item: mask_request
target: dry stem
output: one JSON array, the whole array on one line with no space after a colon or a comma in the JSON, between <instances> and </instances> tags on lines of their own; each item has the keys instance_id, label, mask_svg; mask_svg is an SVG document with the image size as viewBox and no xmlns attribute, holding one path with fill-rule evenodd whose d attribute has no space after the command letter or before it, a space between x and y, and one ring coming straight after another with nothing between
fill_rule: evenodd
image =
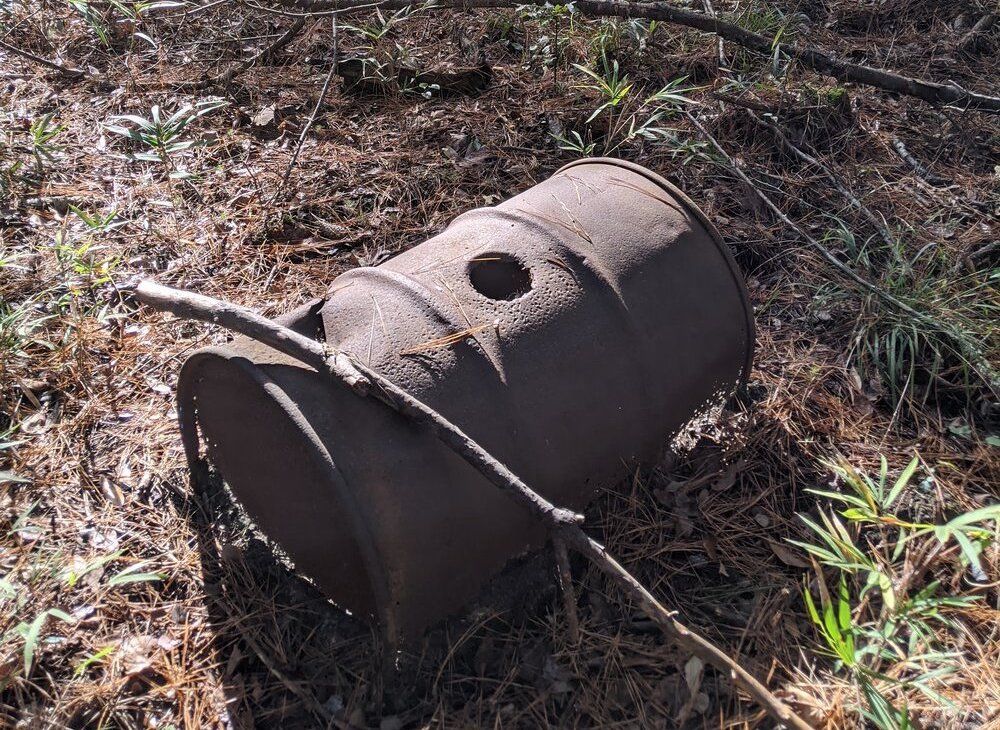
<instances>
[{"instance_id":1,"label":"dry stem","mask_svg":"<svg viewBox=\"0 0 1000 730\"><path fill-rule=\"evenodd\" d=\"M11 45L1 40L0 41L0 48L14 54L24 58L37 64L58 72L68 78L76 80L86 78L90 75L82 70L68 68L60 64L41 57Z\"/></svg>"}]
</instances>

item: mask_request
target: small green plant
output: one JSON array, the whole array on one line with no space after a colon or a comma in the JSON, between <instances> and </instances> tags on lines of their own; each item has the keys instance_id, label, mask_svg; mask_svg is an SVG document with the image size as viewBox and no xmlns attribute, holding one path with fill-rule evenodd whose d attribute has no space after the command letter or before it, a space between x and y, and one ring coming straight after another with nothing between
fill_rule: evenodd
<instances>
[{"instance_id":1,"label":"small green plant","mask_svg":"<svg viewBox=\"0 0 1000 730\"><path fill-rule=\"evenodd\" d=\"M604 128L601 150L605 154L611 154L624 145L639 139L652 141L668 139L672 131L662 126L663 119L683 105L695 102L687 96L695 89L683 86L686 77L675 79L650 96L641 97L636 93L634 85L627 75L621 72L617 60L604 64L603 73L574 63L575 68L586 75L591 81L575 87L597 93L600 102L584 123L589 127L599 120ZM586 143L579 132L571 130L568 135L553 135L561 148L581 154L589 154L598 146L588 131Z\"/></svg>"},{"instance_id":2,"label":"small green plant","mask_svg":"<svg viewBox=\"0 0 1000 730\"><path fill-rule=\"evenodd\" d=\"M88 0L68 0L69 5L77 12L86 24L97 37L101 44L106 47L110 47L110 36L109 19Z\"/></svg>"},{"instance_id":3,"label":"small green plant","mask_svg":"<svg viewBox=\"0 0 1000 730\"><path fill-rule=\"evenodd\" d=\"M56 257L65 272L75 274L78 279L69 283L70 292L79 293L84 289L94 288L112 281L112 274L119 262L119 257L111 256L102 257L98 253L104 248L96 243L92 236L79 245L70 244L64 231L56 232L55 249Z\"/></svg>"},{"instance_id":4,"label":"small green plant","mask_svg":"<svg viewBox=\"0 0 1000 730\"><path fill-rule=\"evenodd\" d=\"M119 219L118 214L116 209L112 209L108 214L102 215L99 213L89 214L76 206L70 205L70 209L85 225L89 230L96 234L104 233L124 225L125 221Z\"/></svg>"},{"instance_id":5,"label":"small green plant","mask_svg":"<svg viewBox=\"0 0 1000 730\"><path fill-rule=\"evenodd\" d=\"M559 144L560 149L577 153L581 156L591 156L597 144L593 141L585 142L577 131L573 130L567 135L553 133L553 137Z\"/></svg>"},{"instance_id":6,"label":"small green plant","mask_svg":"<svg viewBox=\"0 0 1000 730\"><path fill-rule=\"evenodd\" d=\"M370 20L364 24L342 26L347 30L360 34L363 40L361 48L365 53L355 61L360 64L361 73L357 81L370 83L377 87L388 88L394 87L398 80L397 69L406 62L410 52L399 44L390 42L392 33L397 27L420 12L420 7L408 6L386 16L378 7ZM405 83L403 91L421 93L428 92L429 88L417 88L422 85Z\"/></svg>"},{"instance_id":7,"label":"small green plant","mask_svg":"<svg viewBox=\"0 0 1000 730\"><path fill-rule=\"evenodd\" d=\"M744 10L738 17L737 22L743 29L771 38L772 68L775 75L779 75L779 47L794 42L796 34L793 16L787 15L777 8L768 7L760 3L752 3L744 6ZM745 49L737 47L732 54L730 65L740 71L750 71L756 68L757 60L753 58L753 54Z\"/></svg>"},{"instance_id":8,"label":"small green plant","mask_svg":"<svg viewBox=\"0 0 1000 730\"><path fill-rule=\"evenodd\" d=\"M877 237L861 241L842 221L836 220L823 239L828 246L842 250L857 271L892 296L933 319L935 326L885 306L877 295L852 292L831 285L820 287L817 303L848 302L855 322L848 359L866 380L880 385L895 408L903 399L925 404L936 392L949 392L967 406L974 406L982 383L996 376L992 365L1000 352L1000 271L976 272L957 276L947 251L940 247L924 246L915 254L907 255L901 235L890 248Z\"/></svg>"},{"instance_id":9,"label":"small green plant","mask_svg":"<svg viewBox=\"0 0 1000 730\"><path fill-rule=\"evenodd\" d=\"M385 38L396 26L409 19L420 11L412 6L407 6L387 16L376 6L372 19L361 25L352 25L346 24L341 27L359 33L371 44L377 43Z\"/></svg>"},{"instance_id":10,"label":"small green plant","mask_svg":"<svg viewBox=\"0 0 1000 730\"><path fill-rule=\"evenodd\" d=\"M143 568L147 566L150 561L140 561L120 571L108 579L108 586L115 587L132 583L151 582L158 582L163 580L165 576L163 574L151 572L139 572Z\"/></svg>"},{"instance_id":11,"label":"small green plant","mask_svg":"<svg viewBox=\"0 0 1000 730\"><path fill-rule=\"evenodd\" d=\"M575 8L572 3L556 4L547 3L543 5L522 6L518 8L521 20L532 21L537 24L538 34L528 46L526 62L538 62L545 67L556 67L564 56L570 37L575 27ZM564 20L569 20L566 32L562 31Z\"/></svg>"},{"instance_id":12,"label":"small green plant","mask_svg":"<svg viewBox=\"0 0 1000 730\"><path fill-rule=\"evenodd\" d=\"M634 18L627 21L627 26L628 32L637 44L640 51L645 50L650 40L654 38L658 29L661 27L660 21Z\"/></svg>"},{"instance_id":13,"label":"small green plant","mask_svg":"<svg viewBox=\"0 0 1000 730\"><path fill-rule=\"evenodd\" d=\"M609 18L601 21L590 41L590 57L602 62L608 58L622 58L633 49L641 55L645 51L661 25L658 21L638 18L624 20Z\"/></svg>"},{"instance_id":14,"label":"small green plant","mask_svg":"<svg viewBox=\"0 0 1000 730\"><path fill-rule=\"evenodd\" d=\"M112 46L112 31L120 20L132 21L132 27L145 14L158 10L184 7L187 3L170 0L123 2L119 0L110 0L106 5L103 3L97 4L89 0L67 0L69 4L81 17L103 46L108 47ZM136 31L132 34L155 47L155 42L145 33Z\"/></svg>"},{"instance_id":15,"label":"small green plant","mask_svg":"<svg viewBox=\"0 0 1000 730\"><path fill-rule=\"evenodd\" d=\"M75 667L74 672L74 677L81 677L91 666L102 663L116 651L116 645L108 645L103 647L96 652L88 656Z\"/></svg>"},{"instance_id":16,"label":"small green plant","mask_svg":"<svg viewBox=\"0 0 1000 730\"><path fill-rule=\"evenodd\" d=\"M24 166L23 161L19 160L14 160L10 162L0 165L0 201L10 196L26 181L26 177L22 170Z\"/></svg>"},{"instance_id":17,"label":"small green plant","mask_svg":"<svg viewBox=\"0 0 1000 730\"><path fill-rule=\"evenodd\" d=\"M201 117L227 105L225 100L207 100L193 105L187 105L165 119L158 105L152 106L149 119L136 115L124 115L113 117L114 122L130 122L133 126L129 127L113 124L105 125L106 130L127 138L144 149L132 155L133 160L160 162L170 171L169 176L173 179L190 179L192 175L177 168L173 160L174 156L197 145L199 141L183 139L185 131L190 124Z\"/></svg>"},{"instance_id":18,"label":"small green plant","mask_svg":"<svg viewBox=\"0 0 1000 730\"><path fill-rule=\"evenodd\" d=\"M54 161L56 155L62 148L53 142L67 127L53 123L54 113L48 113L34 120L29 127L29 133L31 140L31 146L37 170L41 171L48 162Z\"/></svg>"},{"instance_id":19,"label":"small green plant","mask_svg":"<svg viewBox=\"0 0 1000 730\"><path fill-rule=\"evenodd\" d=\"M66 568L63 573L63 577L66 583L69 588L74 588L81 579L92 572L101 568L108 563L120 558L122 554L121 550L110 554L98 557L74 568Z\"/></svg>"},{"instance_id":20,"label":"small green plant","mask_svg":"<svg viewBox=\"0 0 1000 730\"><path fill-rule=\"evenodd\" d=\"M894 509L912 482L921 461L915 457L891 484L885 458L875 480L843 461L827 464L849 491L807 490L840 506L839 513L821 511L818 521L799 515L819 542L789 541L806 551L813 561L818 603L808 585L802 590L806 609L838 671L844 673L856 685L861 701L858 710L873 725L884 730L910 728L912 721L906 702L910 690L921 693L943 712L951 706L936 688L941 679L957 670L956 653L947 650L945 635L961 633L956 614L978 602L979 595L949 595L937 578L919 585L918 578L958 557L959 563L980 578L985 578L980 560L982 549L996 539L1000 504L977 509L940 524L904 519ZM829 590L826 570L836 570L835 591Z\"/></svg>"},{"instance_id":21,"label":"small green plant","mask_svg":"<svg viewBox=\"0 0 1000 730\"><path fill-rule=\"evenodd\" d=\"M976 573L982 573L979 557L984 546L992 541L994 533L981 525L1000 519L1000 504L991 505L962 514L943 524L903 520L890 510L912 478L919 464L918 456L914 458L890 488L887 484L888 466L883 456L879 477L876 481L845 462L829 464L840 480L850 486L854 494L816 490L809 491L842 504L846 508L839 514L854 523L888 526L903 531L898 542L904 543L932 534L943 549L953 541L957 545L964 560ZM814 532L818 528L813 524Z\"/></svg>"},{"instance_id":22,"label":"small green plant","mask_svg":"<svg viewBox=\"0 0 1000 730\"><path fill-rule=\"evenodd\" d=\"M783 35L788 24L787 18L779 9L760 4L747 5L745 10L740 16L738 20L741 27L752 32L764 35L769 35L779 38Z\"/></svg>"},{"instance_id":23,"label":"small green plant","mask_svg":"<svg viewBox=\"0 0 1000 730\"><path fill-rule=\"evenodd\" d=\"M41 612L30 622L19 622L9 633L22 637L23 643L23 650L22 648L24 676L30 675L39 643L42 639L42 630L50 617L55 618L67 623L74 623L73 617L58 608L49 608ZM5 644L9 641L6 635L1 643Z\"/></svg>"},{"instance_id":24,"label":"small green plant","mask_svg":"<svg viewBox=\"0 0 1000 730\"><path fill-rule=\"evenodd\" d=\"M55 345L40 336L46 323L55 316L39 310L34 299L17 304L0 298L0 351L3 355L24 358L29 357L28 351L33 345L51 350Z\"/></svg>"}]
</instances>

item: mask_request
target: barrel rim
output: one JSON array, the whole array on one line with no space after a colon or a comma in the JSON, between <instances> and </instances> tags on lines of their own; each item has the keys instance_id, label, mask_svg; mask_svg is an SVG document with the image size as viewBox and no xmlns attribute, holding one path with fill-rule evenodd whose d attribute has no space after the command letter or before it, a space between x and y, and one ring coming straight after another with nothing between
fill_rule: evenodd
<instances>
[{"instance_id":1,"label":"barrel rim","mask_svg":"<svg viewBox=\"0 0 1000 730\"><path fill-rule=\"evenodd\" d=\"M397 619L385 560L367 527L366 519L353 494L348 483L326 445L310 425L293 399L254 362L241 353L230 348L231 343L204 347L191 354L183 364L179 380L188 384L183 394L178 390L178 406L184 400L193 399L196 395L197 372L203 362L214 361L241 370L260 387L262 397L267 398L302 437L312 456L320 466L325 466L338 508L347 516L344 526L354 541L362 560L377 621L390 631L396 631ZM288 366L315 373L315 369L279 352L277 361ZM271 540L276 540L269 531L260 526L260 518L248 510L240 498L240 505L252 519L256 527ZM297 564L295 569L312 580L316 580L310 571ZM223 475L224 479L239 499L241 491ZM197 409L194 402L183 404L191 409L197 425ZM199 423L196 428L205 436ZM275 386L272 390L266 389L268 384ZM332 595L321 586L325 595ZM294 312L305 311L304 306Z\"/></svg>"},{"instance_id":2,"label":"barrel rim","mask_svg":"<svg viewBox=\"0 0 1000 730\"><path fill-rule=\"evenodd\" d=\"M738 386L744 386L749 379L753 364L756 335L756 330L752 307L742 271L723 240L717 228L700 208L684 192L657 173L637 163L622 159L605 157L594 157L575 160L559 168L553 175L558 175L569 169L585 165L607 165L622 168L643 176L663 189L680 203L690 214L694 216L707 232L724 260L736 286L743 306L747 337L746 357L739 380Z\"/></svg>"}]
</instances>

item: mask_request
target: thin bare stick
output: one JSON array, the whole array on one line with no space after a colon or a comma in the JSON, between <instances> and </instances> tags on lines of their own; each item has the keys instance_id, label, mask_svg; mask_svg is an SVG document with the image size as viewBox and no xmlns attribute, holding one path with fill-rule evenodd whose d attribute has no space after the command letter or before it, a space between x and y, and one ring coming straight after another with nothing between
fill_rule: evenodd
<instances>
[{"instance_id":1,"label":"thin bare stick","mask_svg":"<svg viewBox=\"0 0 1000 730\"><path fill-rule=\"evenodd\" d=\"M89 74L83 70L73 69L69 68L16 47L0 40L0 48L31 61L34 63L56 71L69 78L77 80L89 77Z\"/></svg>"},{"instance_id":2,"label":"thin bare stick","mask_svg":"<svg viewBox=\"0 0 1000 730\"><path fill-rule=\"evenodd\" d=\"M604 547L588 536L578 527L561 529L560 534L568 544L586 557L628 594L665 634L677 644L729 676L730 680L743 687L772 718L796 730L804 730L811 727L737 662L707 639L690 629L675 618L676 612L669 610L660 602L633 576L610 555Z\"/></svg>"},{"instance_id":3,"label":"thin bare stick","mask_svg":"<svg viewBox=\"0 0 1000 730\"><path fill-rule=\"evenodd\" d=\"M578 644L580 639L579 623L576 594L573 586L570 562L565 541L559 535L553 535L552 540L558 575L563 602L564 611L566 616L570 641L573 645Z\"/></svg>"},{"instance_id":4,"label":"thin bare stick","mask_svg":"<svg viewBox=\"0 0 1000 730\"><path fill-rule=\"evenodd\" d=\"M232 621L232 625L236 627L240 635L261 662L276 679L287 689L300 699L307 708L326 722L328 727L335 727L347 730L353 726L334 716L312 693L307 691L301 686L301 682L294 679L287 674L253 636L251 632L242 628L239 621Z\"/></svg>"},{"instance_id":5,"label":"thin bare stick","mask_svg":"<svg viewBox=\"0 0 1000 730\"><path fill-rule=\"evenodd\" d=\"M820 170L828 180L849 203L855 209L870 223L890 249L894 248L895 240L883 221L864 205L830 169L820 161L791 142L781 128L748 109L748 114L758 123L772 131L786 149L790 151L800 159Z\"/></svg>"},{"instance_id":6,"label":"thin bare stick","mask_svg":"<svg viewBox=\"0 0 1000 730\"><path fill-rule=\"evenodd\" d=\"M929 184L936 187L948 185L949 181L929 170L911 154L901 139L896 136L892 136L891 140L893 148L903 161L912 168L915 173L922 179Z\"/></svg>"},{"instance_id":7,"label":"thin bare stick","mask_svg":"<svg viewBox=\"0 0 1000 730\"><path fill-rule=\"evenodd\" d=\"M221 77L222 85L227 85L232 82L235 77L243 73L253 66L256 62L273 54L285 47L297 36L304 26L305 22L305 18L299 18L292 24L284 34L277 39L272 44Z\"/></svg>"},{"instance_id":8,"label":"thin bare stick","mask_svg":"<svg viewBox=\"0 0 1000 730\"><path fill-rule=\"evenodd\" d=\"M283 189L287 182L301 151L306 136L314 123L325 98L333 76L339 65L338 50L337 16L333 16L332 35L332 58L331 65L323 84L315 106L310 116L299 135L295 148L281 181L270 202L273 204Z\"/></svg>"},{"instance_id":9,"label":"thin bare stick","mask_svg":"<svg viewBox=\"0 0 1000 730\"><path fill-rule=\"evenodd\" d=\"M807 68L847 81L878 87L888 91L918 98L933 104L944 104L996 114L1000 112L1000 98L970 91L952 83L939 83L911 77L843 60L843 54L828 52L796 43L786 44L776 43L779 39L749 31L734 23L700 12L684 9L664 1L638 2L631 0L578 0L573 4L576 11L584 15L629 18L646 18L683 26L710 33L771 58L777 53L796 60ZM371 7L371 0L270 0L275 6L300 10L306 15L328 12L346 13L357 7ZM480 8L513 8L525 5L545 5L549 0L436 0L425 7L429 10L468 10ZM383 0L377 7L390 10L411 6L413 0Z\"/></svg>"},{"instance_id":10,"label":"thin bare stick","mask_svg":"<svg viewBox=\"0 0 1000 730\"><path fill-rule=\"evenodd\" d=\"M721 36L717 38L717 54L719 66L720 69L726 66L726 61L724 47L724 40ZM702 0L705 12L709 17L717 18L717 15L713 5L712 0Z\"/></svg>"},{"instance_id":11,"label":"thin bare stick","mask_svg":"<svg viewBox=\"0 0 1000 730\"><path fill-rule=\"evenodd\" d=\"M214 77L192 82L177 84L176 88L183 90L202 90L218 86L226 87L237 77L247 71L260 60L280 50L289 44L300 32L304 26L307 16L297 17L288 29L271 44L253 56L226 72Z\"/></svg>"},{"instance_id":12,"label":"thin bare stick","mask_svg":"<svg viewBox=\"0 0 1000 730\"><path fill-rule=\"evenodd\" d=\"M330 353L319 343L290 329L276 325L270 320L246 308L195 293L177 290L162 286L150 280L145 280L136 288L136 294L140 301L162 311L168 311L183 319L193 319L221 326L231 331L237 332L269 346L345 383L354 390L363 392L368 384L366 379L356 371L347 356L340 353Z\"/></svg>"},{"instance_id":13,"label":"thin bare stick","mask_svg":"<svg viewBox=\"0 0 1000 730\"><path fill-rule=\"evenodd\" d=\"M269 345L338 381L349 383L342 373L361 379L366 387L351 387L360 397L370 393L391 408L432 433L498 487L525 507L553 532L553 536L584 555L632 598L671 639L728 675L748 692L775 720L798 730L808 730L810 726L726 653L682 624L598 543L586 535L579 526L583 516L554 505L535 492L457 427L424 403L344 353L329 353L319 344L247 309L201 295L169 288L148 280L139 284L135 293L139 300L156 309L170 312L180 317L216 324Z\"/></svg>"},{"instance_id":14,"label":"thin bare stick","mask_svg":"<svg viewBox=\"0 0 1000 730\"><path fill-rule=\"evenodd\" d=\"M906 315L921 323L945 334L953 341L957 349L995 395L1000 395L1000 372L987 360L979 346L971 340L969 336L950 323L942 322L931 316L912 307L882 288L869 281L840 259L786 215L760 187L753 182L715 138L690 112L684 111L687 117L728 163L728 168L750 187L758 197L779 219L793 230L836 269L861 287Z\"/></svg>"},{"instance_id":15,"label":"thin bare stick","mask_svg":"<svg viewBox=\"0 0 1000 730\"><path fill-rule=\"evenodd\" d=\"M714 98L746 109L768 114L776 114L777 110L772 107L754 100L745 96L735 96L724 92L716 91L712 91L711 94Z\"/></svg>"},{"instance_id":16,"label":"thin bare stick","mask_svg":"<svg viewBox=\"0 0 1000 730\"><path fill-rule=\"evenodd\" d=\"M373 0L367 3L353 4L348 8L342 9L338 7L316 11L292 11L276 7L270 7L256 3L251 0L244 0L248 7L267 13L289 17L297 17L312 18L326 16L336 17L343 14L360 12L369 9L382 8L385 0Z\"/></svg>"}]
</instances>

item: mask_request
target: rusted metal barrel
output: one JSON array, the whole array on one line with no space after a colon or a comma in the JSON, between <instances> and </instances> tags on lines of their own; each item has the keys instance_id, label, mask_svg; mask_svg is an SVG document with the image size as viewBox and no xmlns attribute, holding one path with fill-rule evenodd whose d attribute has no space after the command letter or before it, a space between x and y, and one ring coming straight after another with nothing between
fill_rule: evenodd
<instances>
[{"instance_id":1,"label":"rusted metal barrel","mask_svg":"<svg viewBox=\"0 0 1000 730\"><path fill-rule=\"evenodd\" d=\"M325 298L285 316L284 324L348 352L434 408L469 434L543 496L561 506L582 509L600 485L614 484L639 462L656 459L673 435L695 415L728 396L749 371L754 338L751 312L739 272L712 225L692 202L662 178L636 164L590 158L566 166L549 179L499 205L465 212L440 234L378 266L355 269L335 278ZM263 345L237 338L232 344L200 350L183 365L178 394L185 442L196 443L195 422L203 435L210 458L258 524L333 601L352 612L374 616L393 637L411 637L463 605L512 558L542 544L545 532L528 514L452 452L374 399L361 399L316 372Z\"/></svg>"}]
</instances>

